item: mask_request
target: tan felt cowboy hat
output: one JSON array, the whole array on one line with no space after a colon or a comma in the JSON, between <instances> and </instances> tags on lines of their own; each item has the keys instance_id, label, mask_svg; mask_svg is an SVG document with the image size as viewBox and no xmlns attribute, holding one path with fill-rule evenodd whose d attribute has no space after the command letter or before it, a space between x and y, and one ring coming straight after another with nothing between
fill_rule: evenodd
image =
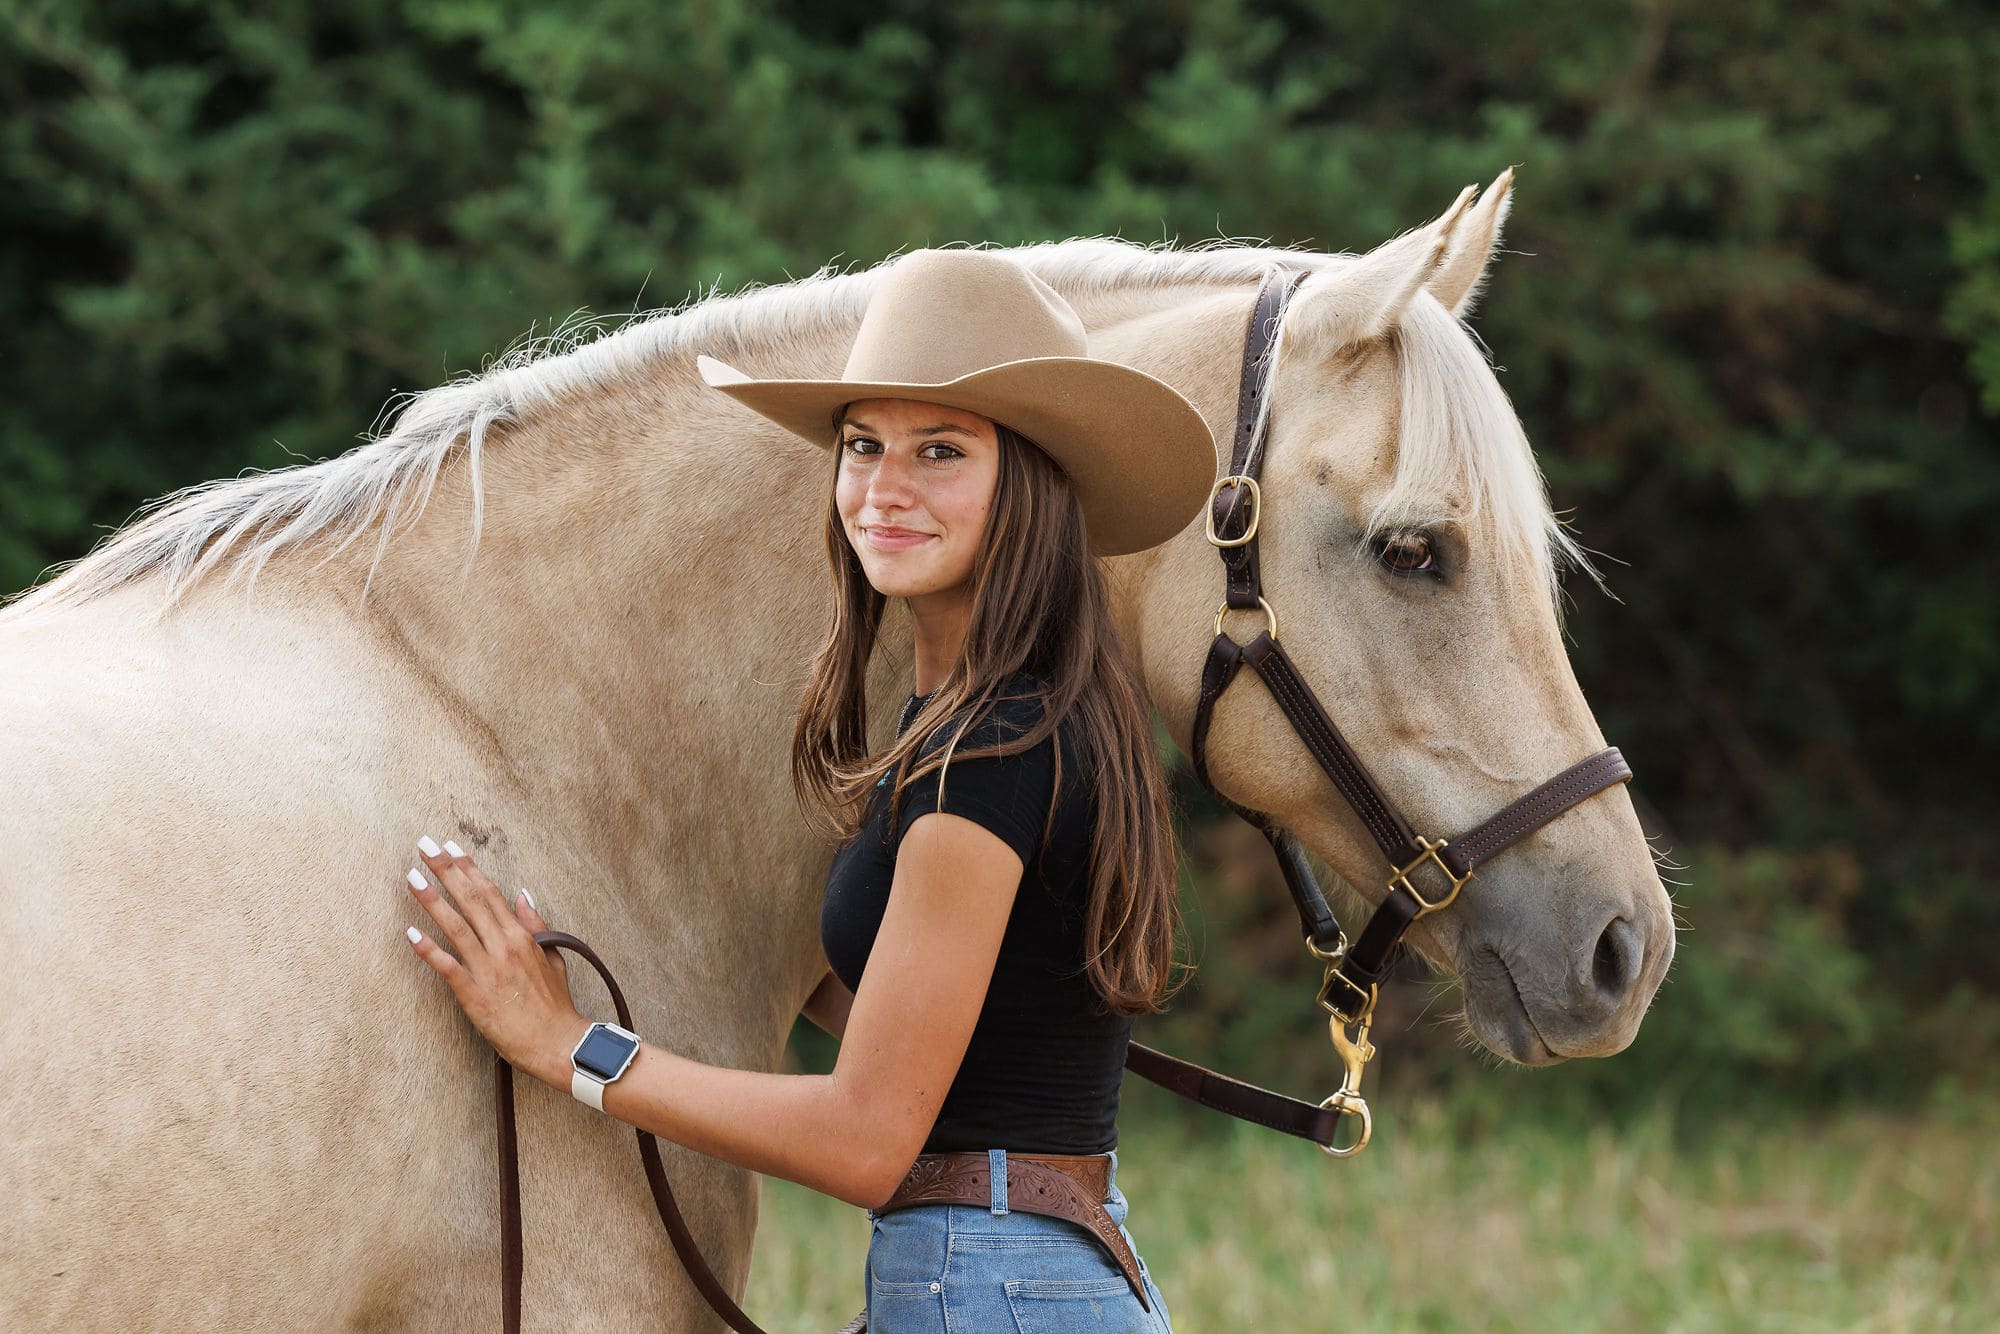
<instances>
[{"instance_id":1,"label":"tan felt cowboy hat","mask_svg":"<svg viewBox=\"0 0 2000 1334\"><path fill-rule=\"evenodd\" d=\"M868 304L842 378L835 380L754 379L705 354L696 360L705 382L815 444L831 449L836 441L836 415L845 403L866 398L902 398L948 405L1003 423L1040 447L1064 469L1081 504L1096 553L1109 556L1141 550L1169 539L1198 517L1218 467L1215 442L1202 416L1181 394L1161 380L1130 367L1088 356L1085 330L1074 310L1050 285L1010 258L985 251L959 248L917 250L892 263Z\"/></svg>"}]
</instances>

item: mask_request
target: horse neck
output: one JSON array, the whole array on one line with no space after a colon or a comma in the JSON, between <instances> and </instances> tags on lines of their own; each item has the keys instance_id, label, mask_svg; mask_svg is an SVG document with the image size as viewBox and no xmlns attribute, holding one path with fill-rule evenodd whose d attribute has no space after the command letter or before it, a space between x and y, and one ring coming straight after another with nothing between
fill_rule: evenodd
<instances>
[{"instance_id":1,"label":"horse neck","mask_svg":"<svg viewBox=\"0 0 2000 1334\"><path fill-rule=\"evenodd\" d=\"M687 341L489 432L481 462L483 502L477 554L471 551L472 489L463 463L444 471L419 525L391 543L369 585L367 611L483 727L546 753L567 754L582 718L591 719L608 773L623 775L685 752L690 721L674 705L700 704L705 730L785 744L824 621L823 512L829 456L706 387L693 368L694 352L707 349L757 374L834 374L855 330L834 325L805 339L791 330L765 348L748 332ZM1255 288L1248 284L1067 293L1090 331L1091 351L1165 378L1198 404L1225 444L1233 417L1241 323ZM1141 645L1146 577L1171 550L1201 539L1194 527L1166 547L1109 562L1116 615L1130 644ZM906 679L911 656L907 619L897 607L886 620L871 671L871 695L880 698ZM373 541L359 541L358 566L373 556Z\"/></svg>"},{"instance_id":2,"label":"horse neck","mask_svg":"<svg viewBox=\"0 0 2000 1334\"><path fill-rule=\"evenodd\" d=\"M444 471L418 525L390 543L369 584L363 612L460 713L509 748L571 758L574 770L619 785L687 753L696 721L685 706L700 705L699 731L728 730L795 709L824 594L817 532L822 455L802 442L743 441L742 414L693 379L690 354L577 398L536 412L486 437L481 467L482 512L476 552L472 545L472 483L464 463ZM374 555L369 541L356 543L362 567Z\"/></svg>"}]
</instances>

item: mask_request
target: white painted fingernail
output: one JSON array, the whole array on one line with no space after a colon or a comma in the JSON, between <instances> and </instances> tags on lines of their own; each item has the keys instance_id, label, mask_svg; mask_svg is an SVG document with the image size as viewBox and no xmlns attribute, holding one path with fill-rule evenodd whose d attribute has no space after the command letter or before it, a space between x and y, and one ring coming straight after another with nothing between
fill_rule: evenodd
<instances>
[{"instance_id":1,"label":"white painted fingernail","mask_svg":"<svg viewBox=\"0 0 2000 1334\"><path fill-rule=\"evenodd\" d=\"M430 857L437 857L440 853L440 846L428 835L424 835L418 840L417 845L423 854Z\"/></svg>"},{"instance_id":2,"label":"white painted fingernail","mask_svg":"<svg viewBox=\"0 0 2000 1334\"><path fill-rule=\"evenodd\" d=\"M519 897L526 902L531 909L535 906L532 897L527 889L522 888L518 890Z\"/></svg>"},{"instance_id":3,"label":"white painted fingernail","mask_svg":"<svg viewBox=\"0 0 2000 1334\"><path fill-rule=\"evenodd\" d=\"M428 882L418 869L412 868L407 874L407 879L412 889L421 890L428 887Z\"/></svg>"},{"instance_id":4,"label":"white painted fingernail","mask_svg":"<svg viewBox=\"0 0 2000 1334\"><path fill-rule=\"evenodd\" d=\"M407 929L407 938L414 944L420 942L422 937L420 932L416 927L412 926Z\"/></svg>"},{"instance_id":5,"label":"white painted fingernail","mask_svg":"<svg viewBox=\"0 0 2000 1334\"><path fill-rule=\"evenodd\" d=\"M444 851L453 857L457 857L465 855L462 849L454 842L448 840L444 845Z\"/></svg>"}]
</instances>

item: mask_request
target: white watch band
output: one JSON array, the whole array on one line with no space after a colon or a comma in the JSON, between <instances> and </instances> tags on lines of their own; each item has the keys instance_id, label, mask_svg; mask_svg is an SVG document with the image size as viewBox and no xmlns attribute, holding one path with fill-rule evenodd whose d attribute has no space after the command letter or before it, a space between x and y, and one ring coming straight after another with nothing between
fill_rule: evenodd
<instances>
[{"instance_id":1,"label":"white watch band","mask_svg":"<svg viewBox=\"0 0 2000 1334\"><path fill-rule=\"evenodd\" d=\"M573 1069L571 1090L574 1097L602 1113L603 1109L603 1101L604 1083L587 1075L580 1070Z\"/></svg>"}]
</instances>

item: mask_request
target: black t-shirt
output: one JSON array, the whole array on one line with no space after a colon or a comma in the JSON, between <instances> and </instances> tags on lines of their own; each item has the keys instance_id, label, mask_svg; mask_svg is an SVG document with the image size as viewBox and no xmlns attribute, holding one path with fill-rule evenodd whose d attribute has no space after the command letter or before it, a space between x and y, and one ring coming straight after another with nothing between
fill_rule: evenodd
<instances>
[{"instance_id":1,"label":"black t-shirt","mask_svg":"<svg viewBox=\"0 0 2000 1334\"><path fill-rule=\"evenodd\" d=\"M899 841L919 815L939 809L975 821L995 833L1021 856L1024 868L987 994L968 1047L923 1151L1000 1149L1024 1153L1100 1153L1115 1148L1118 1095L1132 1018L1105 1014L1084 972L1081 941L1096 804L1067 718L1048 739L1017 755L966 759L964 750L1023 735L1043 717L1041 701L998 699L980 724L960 740L944 773L944 806L938 804L938 773L914 780L901 795L896 829L888 829L888 784L877 785L862 830L836 853L826 883L821 919L822 943L833 971L849 989L857 989L888 902ZM1062 789L1049 839L1042 833L1053 789L1055 742L1062 745ZM941 748L963 719L950 720L926 741L925 756ZM1002 695L1029 694L1039 688L1025 673L1003 685ZM906 726L918 697L906 701L898 733Z\"/></svg>"}]
</instances>

